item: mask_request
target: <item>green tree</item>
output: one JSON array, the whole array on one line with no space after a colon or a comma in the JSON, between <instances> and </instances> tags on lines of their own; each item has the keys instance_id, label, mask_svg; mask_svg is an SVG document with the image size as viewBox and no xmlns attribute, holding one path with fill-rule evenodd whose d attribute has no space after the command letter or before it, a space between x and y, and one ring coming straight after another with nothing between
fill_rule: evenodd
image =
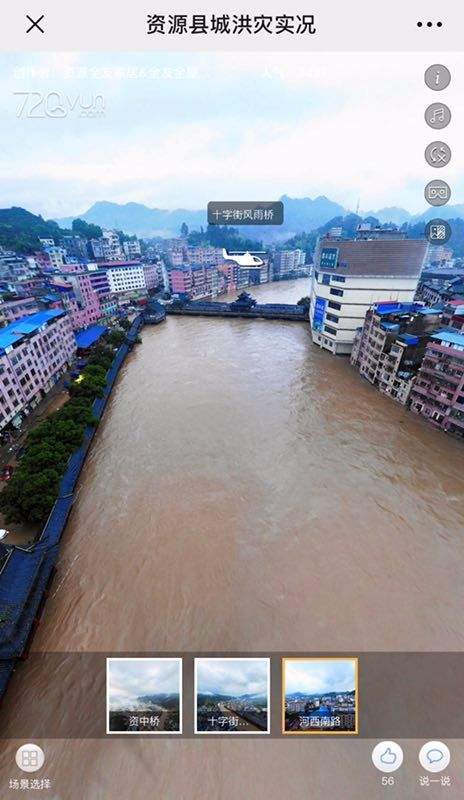
<instances>
[{"instance_id":1,"label":"green tree","mask_svg":"<svg viewBox=\"0 0 464 800\"><path fill-rule=\"evenodd\" d=\"M75 235L79 236L88 240L93 239L102 238L102 230L100 226L94 224L90 224L81 219L78 218L72 221L72 230Z\"/></svg>"}]
</instances>

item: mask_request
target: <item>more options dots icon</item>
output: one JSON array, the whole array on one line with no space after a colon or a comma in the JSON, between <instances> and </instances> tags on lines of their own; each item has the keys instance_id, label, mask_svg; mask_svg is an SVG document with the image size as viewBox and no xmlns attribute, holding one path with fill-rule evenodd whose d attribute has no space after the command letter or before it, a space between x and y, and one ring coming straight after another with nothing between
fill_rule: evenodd
<instances>
[{"instance_id":1,"label":"more options dots icon","mask_svg":"<svg viewBox=\"0 0 464 800\"><path fill-rule=\"evenodd\" d=\"M390 773L396 771L403 764L403 751L399 744L393 741L384 741L379 743L373 748L372 755L372 760L375 767L379 770L385 773Z\"/></svg>"},{"instance_id":2,"label":"more options dots icon","mask_svg":"<svg viewBox=\"0 0 464 800\"><path fill-rule=\"evenodd\" d=\"M421 765L426 771L434 773L440 772L447 768L450 762L450 751L445 743L438 741L428 741L421 749L419 755L419 761Z\"/></svg>"}]
</instances>

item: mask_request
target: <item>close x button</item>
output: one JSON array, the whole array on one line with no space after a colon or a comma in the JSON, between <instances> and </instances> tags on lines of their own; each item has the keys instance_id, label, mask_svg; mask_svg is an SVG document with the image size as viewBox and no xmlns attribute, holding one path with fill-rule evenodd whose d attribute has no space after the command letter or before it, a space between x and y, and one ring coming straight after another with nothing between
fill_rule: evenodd
<instances>
[{"instance_id":1,"label":"close x button","mask_svg":"<svg viewBox=\"0 0 464 800\"><path fill-rule=\"evenodd\" d=\"M32 31L36 29L42 33L44 33L44 29L41 25L42 21L44 20L45 14L43 14L39 17L37 19L33 19L29 14L26 14L27 23L28 27L26 29L26 33L28 34Z\"/></svg>"}]
</instances>

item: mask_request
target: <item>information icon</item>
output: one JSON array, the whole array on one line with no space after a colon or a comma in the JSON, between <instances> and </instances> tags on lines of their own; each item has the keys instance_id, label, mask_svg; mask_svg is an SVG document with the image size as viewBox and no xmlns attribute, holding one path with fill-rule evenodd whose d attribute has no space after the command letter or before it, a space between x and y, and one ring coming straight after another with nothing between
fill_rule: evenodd
<instances>
[{"instance_id":1,"label":"information icon","mask_svg":"<svg viewBox=\"0 0 464 800\"><path fill-rule=\"evenodd\" d=\"M451 190L449 186L445 181L437 179L428 183L425 188L424 193L425 198L428 203L433 206L442 206L449 202L451 195Z\"/></svg>"},{"instance_id":2,"label":"information icon","mask_svg":"<svg viewBox=\"0 0 464 800\"><path fill-rule=\"evenodd\" d=\"M28 743L18 748L15 759L18 767L24 772L29 772L29 773L38 771L43 765L45 760L45 756L42 748L37 745L32 743Z\"/></svg>"},{"instance_id":3,"label":"information icon","mask_svg":"<svg viewBox=\"0 0 464 800\"><path fill-rule=\"evenodd\" d=\"M451 111L447 105L440 103L432 103L427 109L425 113L425 119L430 128L437 129L442 129L448 126L451 120Z\"/></svg>"},{"instance_id":4,"label":"information icon","mask_svg":"<svg viewBox=\"0 0 464 800\"><path fill-rule=\"evenodd\" d=\"M449 70L446 66L439 64L434 64L427 68L425 72L424 79L427 86L434 91L440 91L446 89L449 85L451 81L451 74Z\"/></svg>"}]
</instances>

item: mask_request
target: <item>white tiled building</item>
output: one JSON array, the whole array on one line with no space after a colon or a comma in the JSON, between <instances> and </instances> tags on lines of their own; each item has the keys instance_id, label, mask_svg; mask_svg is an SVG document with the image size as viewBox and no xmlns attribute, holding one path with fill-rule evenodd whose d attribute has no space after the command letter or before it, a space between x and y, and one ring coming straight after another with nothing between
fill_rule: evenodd
<instances>
[{"instance_id":1,"label":"white tiled building","mask_svg":"<svg viewBox=\"0 0 464 800\"><path fill-rule=\"evenodd\" d=\"M315 256L315 266L311 280L311 295L310 318L313 342L333 353L350 354L357 329L362 327L367 310L375 303L383 303L391 301L406 303L413 301L418 281L427 249L427 241L377 236L376 238L350 239L327 237L319 240Z\"/></svg>"}]
</instances>

